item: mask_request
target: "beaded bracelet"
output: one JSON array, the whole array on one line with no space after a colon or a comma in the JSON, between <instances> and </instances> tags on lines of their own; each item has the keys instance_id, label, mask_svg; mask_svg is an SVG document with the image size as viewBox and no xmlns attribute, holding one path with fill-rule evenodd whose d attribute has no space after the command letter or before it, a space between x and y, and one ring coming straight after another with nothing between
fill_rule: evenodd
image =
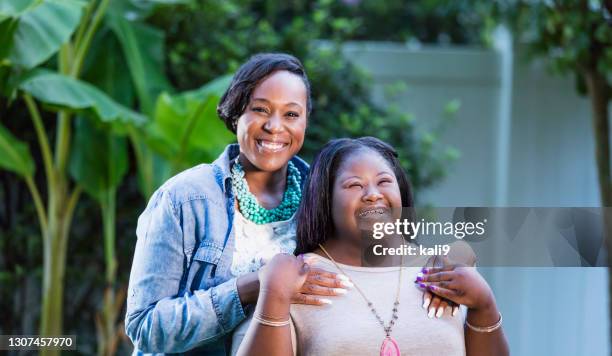
<instances>
[{"instance_id":1,"label":"beaded bracelet","mask_svg":"<svg viewBox=\"0 0 612 356\"><path fill-rule=\"evenodd\" d=\"M493 325L485 327L479 327L471 325L466 319L465 324L471 329L477 332L489 333L494 331L500 328L501 327L503 318L501 313L499 313L499 321L497 322Z\"/></svg>"},{"instance_id":2,"label":"beaded bracelet","mask_svg":"<svg viewBox=\"0 0 612 356\"><path fill-rule=\"evenodd\" d=\"M285 326L290 324L290 319L289 319L282 321L275 321L267 319L264 318L256 313L256 314L253 315L253 319L260 323L260 324L273 327L280 327Z\"/></svg>"}]
</instances>

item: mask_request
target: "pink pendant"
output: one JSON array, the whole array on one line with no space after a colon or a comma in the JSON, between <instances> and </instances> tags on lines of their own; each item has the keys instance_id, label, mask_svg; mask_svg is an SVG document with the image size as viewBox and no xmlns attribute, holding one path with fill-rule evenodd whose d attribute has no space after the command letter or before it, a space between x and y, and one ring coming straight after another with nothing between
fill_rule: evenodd
<instances>
[{"instance_id":1,"label":"pink pendant","mask_svg":"<svg viewBox=\"0 0 612 356\"><path fill-rule=\"evenodd\" d=\"M396 341L390 336L387 336L384 340L381 346L380 352L380 356L401 356L400 350L398 345Z\"/></svg>"}]
</instances>

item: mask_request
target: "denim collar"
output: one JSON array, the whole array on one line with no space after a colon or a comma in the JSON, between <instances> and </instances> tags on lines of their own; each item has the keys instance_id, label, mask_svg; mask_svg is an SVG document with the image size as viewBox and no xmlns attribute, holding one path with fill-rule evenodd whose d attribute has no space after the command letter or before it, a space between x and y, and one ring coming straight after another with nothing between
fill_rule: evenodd
<instances>
[{"instance_id":1,"label":"denim collar","mask_svg":"<svg viewBox=\"0 0 612 356\"><path fill-rule=\"evenodd\" d=\"M227 145L223 152L212 164L215 168L215 172L218 182L224 182L220 185L225 195L231 192L231 176L230 163L236 158L240 152L239 144L235 143ZM291 160L301 174L302 182L305 182L309 170L309 166L306 162L296 155Z\"/></svg>"}]
</instances>

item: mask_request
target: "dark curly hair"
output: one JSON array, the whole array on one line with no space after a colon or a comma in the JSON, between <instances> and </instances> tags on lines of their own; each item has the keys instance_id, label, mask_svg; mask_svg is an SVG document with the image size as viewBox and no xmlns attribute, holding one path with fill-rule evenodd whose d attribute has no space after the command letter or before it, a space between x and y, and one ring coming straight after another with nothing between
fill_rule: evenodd
<instances>
[{"instance_id":1,"label":"dark curly hair","mask_svg":"<svg viewBox=\"0 0 612 356\"><path fill-rule=\"evenodd\" d=\"M332 140L322 148L313 160L308 177L304 185L301 203L297 213L297 228L296 232L297 246L295 253L297 255L314 251L318 246L326 241L334 232L332 216L332 207L333 185L339 166L348 156L361 149L369 149L378 153L388 162L394 173L399 186L403 207L413 207L412 187L406 174L401 167L396 151L388 144L374 137L362 137L355 139L345 138Z\"/></svg>"},{"instance_id":2,"label":"dark curly hair","mask_svg":"<svg viewBox=\"0 0 612 356\"><path fill-rule=\"evenodd\" d=\"M303 81L307 91L307 113L310 114L312 108L310 84L303 66L301 62L295 57L291 55L283 53L260 53L253 56L238 69L231 82L228 88L221 98L217 108L217 113L220 119L224 121L228 129L236 134L237 122L245 110L248 104L252 93L256 86L265 78L274 72L284 70L299 76Z\"/></svg>"}]
</instances>

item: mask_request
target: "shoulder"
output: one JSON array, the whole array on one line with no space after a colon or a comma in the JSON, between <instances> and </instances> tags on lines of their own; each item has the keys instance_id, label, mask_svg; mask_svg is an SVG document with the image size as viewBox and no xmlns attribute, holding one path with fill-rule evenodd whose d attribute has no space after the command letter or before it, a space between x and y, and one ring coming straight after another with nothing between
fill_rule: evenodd
<instances>
[{"instance_id":1,"label":"shoulder","mask_svg":"<svg viewBox=\"0 0 612 356\"><path fill-rule=\"evenodd\" d=\"M468 243L462 240L458 240L450 244L450 251L447 256L453 261L464 264L470 266L474 266L476 262L476 256L474 251Z\"/></svg>"},{"instance_id":2,"label":"shoulder","mask_svg":"<svg viewBox=\"0 0 612 356\"><path fill-rule=\"evenodd\" d=\"M167 195L175 207L192 200L206 199L219 200L222 196L223 176L213 164L200 164L179 173L169 179L163 184L158 189L154 195L160 194Z\"/></svg>"}]
</instances>

